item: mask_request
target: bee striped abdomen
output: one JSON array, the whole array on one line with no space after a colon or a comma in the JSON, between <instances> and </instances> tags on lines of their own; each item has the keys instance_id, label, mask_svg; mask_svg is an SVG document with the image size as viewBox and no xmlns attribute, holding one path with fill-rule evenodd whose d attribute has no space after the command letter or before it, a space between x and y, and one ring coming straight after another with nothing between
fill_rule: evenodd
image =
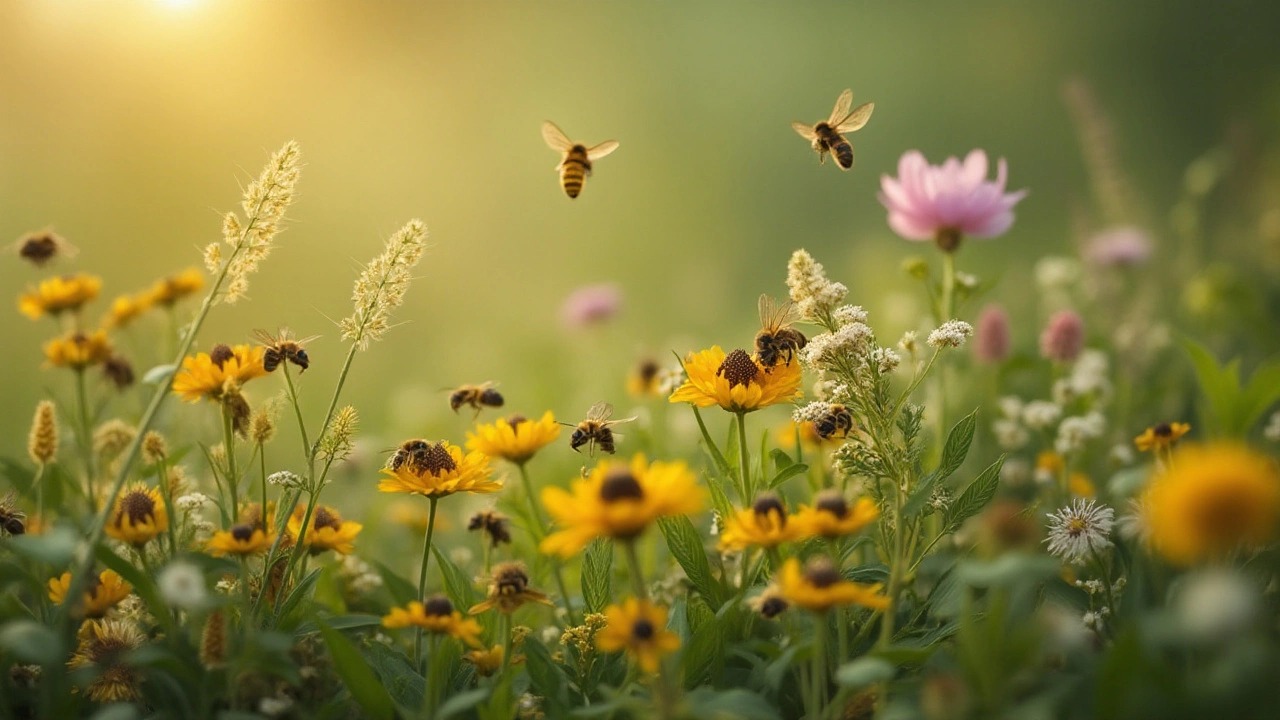
<instances>
[{"instance_id":1,"label":"bee striped abdomen","mask_svg":"<svg viewBox=\"0 0 1280 720\"><path fill-rule=\"evenodd\" d=\"M585 148L579 145L574 147L563 161L561 169L561 180L564 191L571 198L576 198L580 193L584 183L585 177L590 168L590 165Z\"/></svg>"},{"instance_id":2,"label":"bee striped abdomen","mask_svg":"<svg viewBox=\"0 0 1280 720\"><path fill-rule=\"evenodd\" d=\"M839 166L844 169L850 169L854 162L854 156L851 144L846 140L838 135L836 135L834 140L830 144L831 150Z\"/></svg>"}]
</instances>

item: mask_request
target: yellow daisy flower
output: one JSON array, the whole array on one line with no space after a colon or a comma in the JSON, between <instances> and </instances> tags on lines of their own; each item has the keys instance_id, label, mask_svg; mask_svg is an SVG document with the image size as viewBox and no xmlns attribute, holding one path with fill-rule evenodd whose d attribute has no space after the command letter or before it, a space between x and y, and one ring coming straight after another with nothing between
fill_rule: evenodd
<instances>
[{"instance_id":1,"label":"yellow daisy flower","mask_svg":"<svg viewBox=\"0 0 1280 720\"><path fill-rule=\"evenodd\" d=\"M482 647L479 637L482 629L478 622L469 618L464 619L461 613L453 608L452 604L446 596L438 594L427 598L425 602L410 602L406 608L392 608L389 614L383 617L382 626L389 628L421 627L431 632L449 635L472 647Z\"/></svg>"},{"instance_id":2,"label":"yellow daisy flower","mask_svg":"<svg viewBox=\"0 0 1280 720\"><path fill-rule=\"evenodd\" d=\"M46 314L57 315L66 310L77 310L84 304L94 299L98 296L102 283L101 278L83 273L74 275L60 276L41 281L37 287L20 296L18 304L21 312L35 321Z\"/></svg>"},{"instance_id":3,"label":"yellow daisy flower","mask_svg":"<svg viewBox=\"0 0 1280 720\"><path fill-rule=\"evenodd\" d=\"M381 470L384 475L378 486L379 491L391 493L408 493L431 497L444 497L457 492L488 493L496 492L502 488L502 483L489 479L492 471L489 457L483 453L474 451L464 455L460 448L447 442L429 443L423 441L421 449L395 467L385 467Z\"/></svg>"},{"instance_id":4,"label":"yellow daisy flower","mask_svg":"<svg viewBox=\"0 0 1280 720\"><path fill-rule=\"evenodd\" d=\"M855 604L878 610L886 609L889 605L889 597L879 594L881 585L863 585L845 580L836 564L826 556L818 556L810 559L803 569L798 559L792 558L785 562L779 574L779 587L783 596L792 604L816 612L823 612L833 607Z\"/></svg>"},{"instance_id":5,"label":"yellow daisy flower","mask_svg":"<svg viewBox=\"0 0 1280 720\"><path fill-rule=\"evenodd\" d=\"M490 677L500 669L505 653L503 646L498 644L487 650L473 650L463 654L463 659L473 665L477 674L481 677ZM514 655L511 661L512 665L523 663L527 658L523 655Z\"/></svg>"},{"instance_id":6,"label":"yellow daisy flower","mask_svg":"<svg viewBox=\"0 0 1280 720\"><path fill-rule=\"evenodd\" d=\"M111 357L113 349L105 331L99 330L89 335L79 332L72 333L60 338L56 338L45 345L43 349L48 363L55 367L70 367L74 369L81 369L107 361Z\"/></svg>"},{"instance_id":7,"label":"yellow daisy flower","mask_svg":"<svg viewBox=\"0 0 1280 720\"><path fill-rule=\"evenodd\" d=\"M561 433L561 426L548 410L538 421L531 421L521 415L512 415L506 418L501 418L491 424L477 425L475 434L468 432L466 446L468 450L480 452L491 457L500 457L522 466L541 448L555 441Z\"/></svg>"},{"instance_id":8,"label":"yellow daisy flower","mask_svg":"<svg viewBox=\"0 0 1280 720\"><path fill-rule=\"evenodd\" d=\"M107 611L128 596L133 588L113 570L104 570L100 575L92 579L84 591L84 606L76 609L77 614L83 612L83 616L91 619L103 617ZM64 603L71 584L72 576L68 571L57 578L50 579L48 583L48 598L58 606Z\"/></svg>"},{"instance_id":9,"label":"yellow daisy flower","mask_svg":"<svg viewBox=\"0 0 1280 720\"><path fill-rule=\"evenodd\" d=\"M233 527L228 531L219 531L208 541L207 548L214 557L219 557L230 554L245 556L262 553L269 549L273 543L274 538L266 533L261 527L245 524L240 524Z\"/></svg>"},{"instance_id":10,"label":"yellow daisy flower","mask_svg":"<svg viewBox=\"0 0 1280 720\"><path fill-rule=\"evenodd\" d=\"M625 649L628 654L636 659L644 673L654 673L658 671L662 657L679 649L681 643L679 637L666 629L667 610L642 599L628 598L622 605L611 605L604 611L608 624L595 635L596 648L605 652L616 652Z\"/></svg>"},{"instance_id":11,"label":"yellow daisy flower","mask_svg":"<svg viewBox=\"0 0 1280 720\"><path fill-rule=\"evenodd\" d=\"M1188 423L1161 423L1146 429L1143 434L1135 438L1134 443L1138 450L1142 452L1165 449L1171 447L1182 437L1192 429Z\"/></svg>"},{"instance_id":12,"label":"yellow daisy flower","mask_svg":"<svg viewBox=\"0 0 1280 720\"><path fill-rule=\"evenodd\" d=\"M245 344L232 347L221 344L213 347L210 353L202 353L183 359L182 370L173 378L172 391L181 396L184 401L193 402L206 398L212 401L221 401L229 381L237 388L250 380L268 374L263 366L264 348Z\"/></svg>"},{"instance_id":13,"label":"yellow daisy flower","mask_svg":"<svg viewBox=\"0 0 1280 720\"><path fill-rule=\"evenodd\" d=\"M150 300L145 296L120 295L113 300L109 313L103 320L103 326L114 328L124 327L145 313L150 307Z\"/></svg>"},{"instance_id":14,"label":"yellow daisy flower","mask_svg":"<svg viewBox=\"0 0 1280 720\"><path fill-rule=\"evenodd\" d=\"M117 498L114 510L105 528L106 534L113 538L140 547L159 535L167 531L169 524L166 507L158 490L138 484Z\"/></svg>"},{"instance_id":15,"label":"yellow daisy flower","mask_svg":"<svg viewBox=\"0 0 1280 720\"><path fill-rule=\"evenodd\" d=\"M658 518L697 513L703 508L704 494L695 475L683 461L650 463L639 453L628 463L612 460L601 460L587 478L574 481L571 493L557 487L547 487L542 492L543 505L563 529L546 537L539 546L541 551L568 558L599 536L626 540L636 537Z\"/></svg>"},{"instance_id":16,"label":"yellow daisy flower","mask_svg":"<svg viewBox=\"0 0 1280 720\"><path fill-rule=\"evenodd\" d=\"M832 489L821 492L815 498L814 507L802 506L792 521L797 527L798 537L822 537L832 539L854 534L876 520L880 513L875 503L867 498L859 498L852 508L839 490Z\"/></svg>"},{"instance_id":17,"label":"yellow daisy flower","mask_svg":"<svg viewBox=\"0 0 1280 720\"><path fill-rule=\"evenodd\" d=\"M87 697L94 702L102 703L141 700L142 675L138 670L126 663L127 655L142 645L146 637L130 622L125 620L89 620L84 623L78 634L78 647L66 666L72 670L93 665L97 670L97 675L87 688Z\"/></svg>"},{"instance_id":18,"label":"yellow daisy flower","mask_svg":"<svg viewBox=\"0 0 1280 720\"><path fill-rule=\"evenodd\" d=\"M338 511L326 506L318 506L314 510L309 527L301 541L308 549L313 556L327 550L332 550L341 555L351 554L354 550L354 540L362 529L362 524L350 521L344 521ZM301 532L305 508L299 505L288 520L287 529L289 536L297 541Z\"/></svg>"},{"instance_id":19,"label":"yellow daisy flower","mask_svg":"<svg viewBox=\"0 0 1280 720\"><path fill-rule=\"evenodd\" d=\"M1280 474L1273 459L1241 445L1219 443L1205 446L1190 446L1177 451L1167 469L1148 486L1141 501L1152 547L1169 561L1181 565L1220 558L1240 547L1261 547L1273 537L1280 508Z\"/></svg>"},{"instance_id":20,"label":"yellow daisy flower","mask_svg":"<svg viewBox=\"0 0 1280 720\"><path fill-rule=\"evenodd\" d=\"M721 550L744 550L749 547L756 546L764 548L772 548L799 538L801 529L796 523L789 522L786 508L781 498L773 493L763 493L757 497L751 508L739 510L736 515L726 518L719 544Z\"/></svg>"},{"instance_id":21,"label":"yellow daisy flower","mask_svg":"<svg viewBox=\"0 0 1280 720\"><path fill-rule=\"evenodd\" d=\"M197 292L204 287L204 276L197 268L190 268L174 276L158 280L146 294L145 297L149 302L167 306L171 306L181 299Z\"/></svg>"},{"instance_id":22,"label":"yellow daisy flower","mask_svg":"<svg viewBox=\"0 0 1280 720\"><path fill-rule=\"evenodd\" d=\"M646 358L638 363L629 374L626 383L627 391L630 396L638 398L658 396L661 383L661 367L654 359Z\"/></svg>"},{"instance_id":23,"label":"yellow daisy flower","mask_svg":"<svg viewBox=\"0 0 1280 720\"><path fill-rule=\"evenodd\" d=\"M802 397L800 388L802 373L799 363L792 361L766 368L744 350L735 350L727 355L718 345L709 349L693 354L685 360L687 379L669 398L672 403L688 402L698 407L717 405L728 411L738 413L754 411L774 404L792 402Z\"/></svg>"},{"instance_id":24,"label":"yellow daisy flower","mask_svg":"<svg viewBox=\"0 0 1280 720\"><path fill-rule=\"evenodd\" d=\"M519 562L506 562L495 565L492 570L487 599L469 609L469 613L474 615L495 608L501 613L510 614L527 602L534 602L550 606L553 604L546 595L529 587L529 577L524 564Z\"/></svg>"}]
</instances>

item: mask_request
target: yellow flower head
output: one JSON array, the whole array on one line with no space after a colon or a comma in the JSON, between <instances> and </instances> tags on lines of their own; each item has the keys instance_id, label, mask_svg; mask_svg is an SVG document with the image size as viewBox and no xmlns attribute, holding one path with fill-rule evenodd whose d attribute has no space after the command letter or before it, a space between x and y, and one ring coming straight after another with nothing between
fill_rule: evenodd
<instances>
[{"instance_id":1,"label":"yellow flower head","mask_svg":"<svg viewBox=\"0 0 1280 720\"><path fill-rule=\"evenodd\" d=\"M1068 489L1073 496L1091 498L1096 496L1096 488L1091 479L1085 474L1078 472L1072 472L1068 478Z\"/></svg>"},{"instance_id":2,"label":"yellow flower head","mask_svg":"<svg viewBox=\"0 0 1280 720\"><path fill-rule=\"evenodd\" d=\"M1169 561L1181 565L1220 558L1240 547L1259 547L1273 537L1280 505L1280 476L1274 460L1242 445L1220 443L1203 446L1188 446L1174 454L1168 468L1148 486L1141 501L1152 547Z\"/></svg>"},{"instance_id":3,"label":"yellow flower head","mask_svg":"<svg viewBox=\"0 0 1280 720\"><path fill-rule=\"evenodd\" d=\"M392 608L389 614L383 617L382 624L388 628L422 627L430 632L449 635L472 647L482 647L479 637L482 630L478 622L468 618L464 619L461 613L453 608L452 604L446 596L437 594L427 598L425 602L410 602L406 608Z\"/></svg>"},{"instance_id":4,"label":"yellow flower head","mask_svg":"<svg viewBox=\"0 0 1280 720\"><path fill-rule=\"evenodd\" d=\"M487 650L482 649L469 651L463 655L463 659L473 665L477 674L481 677L490 677L500 669L505 654L504 647L498 644ZM527 658L523 655L514 655L511 661L513 665L523 663Z\"/></svg>"},{"instance_id":5,"label":"yellow flower head","mask_svg":"<svg viewBox=\"0 0 1280 720\"><path fill-rule=\"evenodd\" d=\"M491 424L478 425L474 434L469 432L466 446L468 450L480 452L491 457L500 457L517 464L525 464L539 449L557 440L561 430L552 413L548 410L538 421L531 421L521 415L512 415L506 418L501 418Z\"/></svg>"},{"instance_id":6,"label":"yellow flower head","mask_svg":"<svg viewBox=\"0 0 1280 720\"><path fill-rule=\"evenodd\" d=\"M158 280L146 294L145 298L148 302L167 306L171 306L181 299L197 292L204 286L204 276L197 268L189 268L178 274L178 275Z\"/></svg>"},{"instance_id":7,"label":"yellow flower head","mask_svg":"<svg viewBox=\"0 0 1280 720\"><path fill-rule=\"evenodd\" d=\"M247 524L240 524L232 527L229 531L219 531L209 540L207 548L213 556L219 557L230 554L242 556L254 555L264 552L270 548L274 541L273 537L268 535L261 527Z\"/></svg>"},{"instance_id":8,"label":"yellow flower head","mask_svg":"<svg viewBox=\"0 0 1280 720\"><path fill-rule=\"evenodd\" d=\"M797 423L792 420L788 420L777 427L774 433L774 444L788 453L793 453L796 445L796 434L798 429L801 449L807 452L815 452L823 448L824 443L833 444L839 439L833 437L824 440L818 433L816 423L812 421Z\"/></svg>"},{"instance_id":9,"label":"yellow flower head","mask_svg":"<svg viewBox=\"0 0 1280 720\"><path fill-rule=\"evenodd\" d=\"M114 510L105 528L106 534L113 538L140 547L167 530L169 523L166 507L158 490L137 484L117 498Z\"/></svg>"},{"instance_id":10,"label":"yellow flower head","mask_svg":"<svg viewBox=\"0 0 1280 720\"><path fill-rule=\"evenodd\" d=\"M1065 461L1064 457L1056 452L1049 450L1045 450L1038 454L1036 462L1036 470L1049 475L1055 476L1063 470L1065 466Z\"/></svg>"},{"instance_id":11,"label":"yellow flower head","mask_svg":"<svg viewBox=\"0 0 1280 720\"><path fill-rule=\"evenodd\" d=\"M608 625L596 633L596 647L603 652L615 652L625 649L629 655L635 658L644 672L653 673L658 671L662 657L680 648L680 639L676 634L667 630L667 610L644 600L629 598L621 605L611 605L604 610Z\"/></svg>"},{"instance_id":12,"label":"yellow flower head","mask_svg":"<svg viewBox=\"0 0 1280 720\"><path fill-rule=\"evenodd\" d=\"M824 491L816 495L814 507L802 506L794 518L793 523L797 526L799 537L822 537L830 539L855 534L879 517L879 510L875 503L867 498L859 498L852 508L841 492L833 489Z\"/></svg>"},{"instance_id":13,"label":"yellow flower head","mask_svg":"<svg viewBox=\"0 0 1280 720\"><path fill-rule=\"evenodd\" d=\"M19 310L34 321L46 314L57 315L66 310L78 310L83 304L97 298L103 281L98 277L80 273L75 275L60 276L41 281L37 288L29 288L28 292L19 297Z\"/></svg>"},{"instance_id":14,"label":"yellow flower head","mask_svg":"<svg viewBox=\"0 0 1280 720\"><path fill-rule=\"evenodd\" d=\"M109 313L103 320L103 326L115 328L124 327L145 313L150 307L149 297L141 296L121 295L113 300Z\"/></svg>"},{"instance_id":15,"label":"yellow flower head","mask_svg":"<svg viewBox=\"0 0 1280 720\"><path fill-rule=\"evenodd\" d=\"M779 403L793 402L803 396L800 388L802 373L799 363L792 361L766 368L744 350L735 350L727 355L718 345L691 355L685 361L686 381L668 398L672 403L688 402L699 408L717 405L731 412L748 412Z\"/></svg>"},{"instance_id":16,"label":"yellow flower head","mask_svg":"<svg viewBox=\"0 0 1280 720\"><path fill-rule=\"evenodd\" d=\"M886 609L889 605L889 597L879 594L880 584L868 586L845 580L836 564L826 556L818 556L810 559L803 569L798 559L792 558L785 562L780 572L779 585L782 594L792 604L816 612L823 612L833 607L855 604L878 610Z\"/></svg>"},{"instance_id":17,"label":"yellow flower head","mask_svg":"<svg viewBox=\"0 0 1280 720\"><path fill-rule=\"evenodd\" d=\"M629 374L627 380L627 393L635 398L654 397L660 394L659 389L662 384L661 372L662 368L656 361L650 358L646 358L638 363Z\"/></svg>"},{"instance_id":18,"label":"yellow flower head","mask_svg":"<svg viewBox=\"0 0 1280 720\"><path fill-rule=\"evenodd\" d=\"M362 529L362 524L350 521L344 521L338 511L326 506L317 506L312 515L310 526L303 535L302 530L302 524L306 509L299 505L288 520L287 529L289 536L296 541L302 533L302 542L313 555L328 550L332 550L341 555L351 554L354 550L354 540Z\"/></svg>"},{"instance_id":19,"label":"yellow flower head","mask_svg":"<svg viewBox=\"0 0 1280 720\"><path fill-rule=\"evenodd\" d=\"M1178 440L1189 432L1191 428L1188 423L1161 423L1146 429L1143 434L1135 438L1135 445L1139 451L1143 452L1155 450L1160 450L1172 447Z\"/></svg>"},{"instance_id":20,"label":"yellow flower head","mask_svg":"<svg viewBox=\"0 0 1280 720\"><path fill-rule=\"evenodd\" d=\"M751 508L739 510L736 515L726 518L719 545L721 550L744 550L749 547L756 546L764 548L772 548L799 538L801 529L795 522L789 522L787 510L781 498L773 493L763 493L756 498Z\"/></svg>"},{"instance_id":21,"label":"yellow flower head","mask_svg":"<svg viewBox=\"0 0 1280 720\"><path fill-rule=\"evenodd\" d=\"M697 513L703 508L704 494L695 475L683 461L649 463L644 455L636 455L629 463L613 460L601 460L587 478L573 481L572 493L556 487L545 488L542 493L543 504L562 529L546 537L540 545L540 551L568 558L598 536L627 540L636 537L658 518Z\"/></svg>"},{"instance_id":22,"label":"yellow flower head","mask_svg":"<svg viewBox=\"0 0 1280 720\"><path fill-rule=\"evenodd\" d=\"M141 699L140 687L143 679L139 671L126 663L125 659L128 654L142 645L146 637L130 622L125 620L87 620L78 632L78 648L66 666L72 670L88 666L97 667L97 675L87 688L87 696L94 702L102 703L128 701L135 701Z\"/></svg>"},{"instance_id":23,"label":"yellow flower head","mask_svg":"<svg viewBox=\"0 0 1280 720\"><path fill-rule=\"evenodd\" d=\"M229 385L238 391L239 387L250 380L268 374L263 366L264 348L245 344L232 347L220 344L215 346L210 353L201 353L183 360L182 369L174 378L172 385L173 392L179 394L184 401L195 402L205 398L217 402L221 401Z\"/></svg>"},{"instance_id":24,"label":"yellow flower head","mask_svg":"<svg viewBox=\"0 0 1280 720\"><path fill-rule=\"evenodd\" d=\"M90 579L88 586L84 590L84 605L75 609L76 614L92 619L103 617L109 609L116 605L131 593L132 589L114 570L105 570L98 576ZM50 579L48 583L48 598L58 606L64 603L71 584L72 576L68 571L57 578Z\"/></svg>"},{"instance_id":25,"label":"yellow flower head","mask_svg":"<svg viewBox=\"0 0 1280 720\"><path fill-rule=\"evenodd\" d=\"M527 602L534 602L549 606L553 604L546 595L529 587L529 577L524 564L519 562L506 562L495 565L492 570L487 599L469 609L469 613L474 615L496 607L500 613L510 614Z\"/></svg>"},{"instance_id":26,"label":"yellow flower head","mask_svg":"<svg viewBox=\"0 0 1280 720\"><path fill-rule=\"evenodd\" d=\"M112 346L104 330L99 330L88 335L80 332L75 332L51 341L44 346L44 352L49 365L56 367L70 367L76 369L81 369L107 361L112 356Z\"/></svg>"},{"instance_id":27,"label":"yellow flower head","mask_svg":"<svg viewBox=\"0 0 1280 720\"><path fill-rule=\"evenodd\" d=\"M381 470L384 475L378 486L379 491L391 493L408 493L431 497L443 497L457 492L490 493L500 490L503 483L490 479L492 469L489 457L483 453L474 451L464 455L460 448L447 442L431 443L424 441L412 441L420 444L406 459Z\"/></svg>"}]
</instances>

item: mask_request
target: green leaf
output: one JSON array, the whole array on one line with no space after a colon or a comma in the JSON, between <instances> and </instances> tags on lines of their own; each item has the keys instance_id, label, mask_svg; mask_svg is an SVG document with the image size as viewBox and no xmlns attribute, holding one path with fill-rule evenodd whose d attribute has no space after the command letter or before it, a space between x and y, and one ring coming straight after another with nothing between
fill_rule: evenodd
<instances>
[{"instance_id":1,"label":"green leaf","mask_svg":"<svg viewBox=\"0 0 1280 720\"><path fill-rule=\"evenodd\" d=\"M1237 362L1222 368L1207 348L1186 336L1178 338L1193 366L1199 383L1209 405L1201 411L1202 420L1210 432L1224 430L1240 392L1240 385Z\"/></svg>"},{"instance_id":2,"label":"green leaf","mask_svg":"<svg viewBox=\"0 0 1280 720\"><path fill-rule=\"evenodd\" d=\"M81 541L79 534L67 526L58 526L46 533L39 535L24 535L10 538L7 542L8 547L23 556L34 561L52 566L56 570L65 568L70 565L74 556L76 547Z\"/></svg>"},{"instance_id":3,"label":"green leaf","mask_svg":"<svg viewBox=\"0 0 1280 720\"><path fill-rule=\"evenodd\" d=\"M446 592L454 606L464 613L476 603L474 591L469 577L454 564L437 546L433 545L432 550L442 572Z\"/></svg>"},{"instance_id":4,"label":"green leaf","mask_svg":"<svg viewBox=\"0 0 1280 720\"><path fill-rule=\"evenodd\" d=\"M558 665L554 662L545 646L540 642L529 641L523 644L526 661L525 666L529 674L532 686L543 699L544 703L542 710L549 717L565 717L569 712L568 695L565 691L566 679Z\"/></svg>"},{"instance_id":5,"label":"green leaf","mask_svg":"<svg viewBox=\"0 0 1280 720\"><path fill-rule=\"evenodd\" d=\"M113 703L103 707L91 716L91 720L136 720L139 716L138 710L133 704L127 703Z\"/></svg>"},{"instance_id":6,"label":"green leaf","mask_svg":"<svg viewBox=\"0 0 1280 720\"><path fill-rule=\"evenodd\" d=\"M396 605L403 606L417 598L417 589L412 583L398 575L386 565L376 560L370 560L381 576L387 589Z\"/></svg>"},{"instance_id":7,"label":"green leaf","mask_svg":"<svg viewBox=\"0 0 1280 720\"><path fill-rule=\"evenodd\" d=\"M866 656L840 666L836 674L837 683L843 687L856 689L891 680L895 673L895 666L889 661L876 657Z\"/></svg>"},{"instance_id":8,"label":"green leaf","mask_svg":"<svg viewBox=\"0 0 1280 720\"><path fill-rule=\"evenodd\" d=\"M946 440L938 467L922 479L904 505L903 512L908 517L914 516L920 512L931 497L935 488L963 465L972 443L976 426L976 415L978 411L974 411L959 421L951 430Z\"/></svg>"},{"instance_id":9,"label":"green leaf","mask_svg":"<svg viewBox=\"0 0 1280 720\"><path fill-rule=\"evenodd\" d=\"M780 471L785 468L796 463L784 450L775 448L768 454L774 462L775 472Z\"/></svg>"},{"instance_id":10,"label":"green leaf","mask_svg":"<svg viewBox=\"0 0 1280 720\"><path fill-rule=\"evenodd\" d=\"M955 532L965 520L981 511L994 496L998 487L1000 471L1006 456L1002 455L983 471L946 510L945 533Z\"/></svg>"},{"instance_id":11,"label":"green leaf","mask_svg":"<svg viewBox=\"0 0 1280 720\"><path fill-rule=\"evenodd\" d=\"M685 689L691 689L708 682L718 674L717 670L723 667L726 641L726 626L728 622L727 615L718 616L710 622L704 622L697 633L693 635L681 658L681 662Z\"/></svg>"},{"instance_id":12,"label":"green leaf","mask_svg":"<svg viewBox=\"0 0 1280 720\"><path fill-rule=\"evenodd\" d=\"M366 614L347 614L324 619L322 624L336 630L345 630L381 626L382 620L381 616ZM317 621L302 623L294 632L295 637L315 633L319 631L321 621Z\"/></svg>"},{"instance_id":13,"label":"green leaf","mask_svg":"<svg viewBox=\"0 0 1280 720\"><path fill-rule=\"evenodd\" d=\"M292 590L281 605L276 617L281 619L290 617L293 612L307 596L308 593L318 580L322 569L317 568L308 573Z\"/></svg>"},{"instance_id":14,"label":"green leaf","mask_svg":"<svg viewBox=\"0 0 1280 720\"><path fill-rule=\"evenodd\" d=\"M401 707L418 708L422 706L425 689L425 680L413 667L410 660L403 652L379 642L373 642L362 648L366 660L392 698Z\"/></svg>"},{"instance_id":15,"label":"green leaf","mask_svg":"<svg viewBox=\"0 0 1280 720\"><path fill-rule=\"evenodd\" d=\"M713 609L718 609L722 602L720 585L712 573L701 536L687 516L659 519L659 526L666 540L668 548L684 570L690 581Z\"/></svg>"},{"instance_id":16,"label":"green leaf","mask_svg":"<svg viewBox=\"0 0 1280 720\"><path fill-rule=\"evenodd\" d=\"M1239 403L1236 429L1239 435L1245 435L1253 428L1270 407L1280 400L1280 359L1273 358L1260 365L1253 373L1244 390Z\"/></svg>"},{"instance_id":17,"label":"green leaf","mask_svg":"<svg viewBox=\"0 0 1280 720\"><path fill-rule=\"evenodd\" d=\"M440 720L444 720L469 710L473 708L489 697L491 688L477 688L454 695L437 709L436 717Z\"/></svg>"},{"instance_id":18,"label":"green leaf","mask_svg":"<svg viewBox=\"0 0 1280 720\"><path fill-rule=\"evenodd\" d=\"M698 688L687 695L689 710L688 717L707 718L714 720L779 720L782 716L766 699L755 693L744 689L719 690L712 688Z\"/></svg>"},{"instance_id":19,"label":"green leaf","mask_svg":"<svg viewBox=\"0 0 1280 720\"><path fill-rule=\"evenodd\" d=\"M320 622L320 633L330 652L335 669L353 698L366 715L377 720L393 720L396 714L394 706L387 692L379 682L377 676L365 661L356 646L342 634Z\"/></svg>"},{"instance_id":20,"label":"green leaf","mask_svg":"<svg viewBox=\"0 0 1280 720\"><path fill-rule=\"evenodd\" d=\"M33 620L22 619L12 621L0 627L0 646L16 659L22 662L50 666L57 665L61 660L64 652L60 638L53 630Z\"/></svg>"},{"instance_id":21,"label":"green leaf","mask_svg":"<svg viewBox=\"0 0 1280 720\"><path fill-rule=\"evenodd\" d=\"M581 570L581 586L586 613L601 613L611 600L611 581L613 557L612 544L603 538L597 538L587 548L583 558Z\"/></svg>"},{"instance_id":22,"label":"green leaf","mask_svg":"<svg viewBox=\"0 0 1280 720\"><path fill-rule=\"evenodd\" d=\"M770 480L768 485L769 489L774 489L790 478L808 472L808 464L793 464L783 468L776 473L774 477Z\"/></svg>"}]
</instances>

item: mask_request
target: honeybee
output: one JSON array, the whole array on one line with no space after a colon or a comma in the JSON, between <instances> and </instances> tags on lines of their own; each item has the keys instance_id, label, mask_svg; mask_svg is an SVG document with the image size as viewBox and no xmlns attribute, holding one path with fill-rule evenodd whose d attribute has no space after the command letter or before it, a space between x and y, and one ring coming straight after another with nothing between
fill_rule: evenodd
<instances>
[{"instance_id":1,"label":"honeybee","mask_svg":"<svg viewBox=\"0 0 1280 720\"><path fill-rule=\"evenodd\" d=\"M792 123L792 127L800 136L810 141L814 150L819 153L820 163L824 164L827 151L832 153L838 166L845 171L854 165L854 154L852 145L841 135L859 130L867 123L874 109L874 103L865 103L850 111L853 96L851 89L845 89L838 98L829 118L812 126L797 121Z\"/></svg>"},{"instance_id":2,"label":"honeybee","mask_svg":"<svg viewBox=\"0 0 1280 720\"><path fill-rule=\"evenodd\" d=\"M265 349L263 357L263 367L268 373L272 372L283 362L288 361L300 368L299 373L304 372L309 366L309 357L303 346L320 336L312 336L301 339L295 339L289 329L285 327L280 329L275 336L263 329L258 329L253 332L254 338L260 342Z\"/></svg>"},{"instance_id":3,"label":"honeybee","mask_svg":"<svg viewBox=\"0 0 1280 720\"><path fill-rule=\"evenodd\" d=\"M25 523L26 515L16 509L15 495L13 491L9 491L0 502L0 530L9 535L15 536L25 534L26 528Z\"/></svg>"},{"instance_id":4,"label":"honeybee","mask_svg":"<svg viewBox=\"0 0 1280 720\"><path fill-rule=\"evenodd\" d=\"M828 412L815 422L816 431L820 438L827 439L837 436L841 438L847 437L853 429L854 423L852 415L844 405L833 404Z\"/></svg>"},{"instance_id":5,"label":"honeybee","mask_svg":"<svg viewBox=\"0 0 1280 720\"><path fill-rule=\"evenodd\" d=\"M611 426L636 420L635 416L623 419L609 421L614 409L612 405L604 401L594 404L587 412L586 418L575 426L564 423L560 423L567 426L576 427L570 438L570 448L578 453L584 444L588 446L588 453L593 456L597 444L604 453L615 454L615 442L621 440L623 436L613 431Z\"/></svg>"},{"instance_id":6,"label":"honeybee","mask_svg":"<svg viewBox=\"0 0 1280 720\"><path fill-rule=\"evenodd\" d=\"M755 341L756 355L762 365L767 369L777 365L785 356L786 364L790 365L795 353L807 345L807 339L804 334L790 326L797 318L796 308L789 300L780 306L766 294L762 294L757 304L762 328L756 336Z\"/></svg>"},{"instance_id":7,"label":"honeybee","mask_svg":"<svg viewBox=\"0 0 1280 720\"><path fill-rule=\"evenodd\" d=\"M386 466L395 471L407 464L413 469L421 466L424 459L431 446L429 442L422 439L411 439L400 445L389 459Z\"/></svg>"},{"instance_id":8,"label":"honeybee","mask_svg":"<svg viewBox=\"0 0 1280 720\"><path fill-rule=\"evenodd\" d=\"M60 256L70 258L76 255L77 249L50 229L46 229L25 235L9 248L16 249L18 256L40 267Z\"/></svg>"},{"instance_id":9,"label":"honeybee","mask_svg":"<svg viewBox=\"0 0 1280 720\"><path fill-rule=\"evenodd\" d=\"M455 413L464 405L468 405L475 409L476 417L484 407L501 408L505 402L504 397L494 388L495 384L491 382L486 382L479 385L464 385L451 392L449 400L450 407Z\"/></svg>"},{"instance_id":10,"label":"honeybee","mask_svg":"<svg viewBox=\"0 0 1280 720\"><path fill-rule=\"evenodd\" d=\"M606 156L618 148L619 144L616 140L609 140L589 148L584 145L572 142L554 123L547 121L542 124L542 137L550 148L562 153L562 159L555 169L560 175L562 187L570 199L577 197L581 191L586 177L591 174L593 162Z\"/></svg>"}]
</instances>

